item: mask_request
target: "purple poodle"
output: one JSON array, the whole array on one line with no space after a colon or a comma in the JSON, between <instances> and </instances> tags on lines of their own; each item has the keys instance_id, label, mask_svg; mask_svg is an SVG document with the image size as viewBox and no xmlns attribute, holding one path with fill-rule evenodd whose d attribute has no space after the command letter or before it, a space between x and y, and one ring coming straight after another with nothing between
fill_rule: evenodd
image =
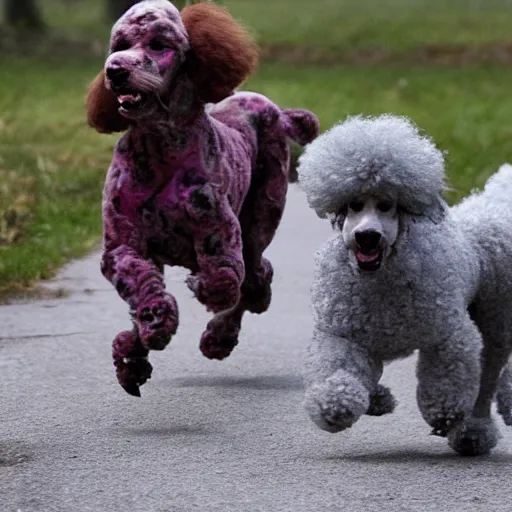
<instances>
[{"instance_id":1,"label":"purple poodle","mask_svg":"<svg viewBox=\"0 0 512 512\"><path fill-rule=\"evenodd\" d=\"M271 298L272 264L261 255L271 241L280 222L285 204L290 164L289 137L301 145L311 142L319 133L318 119L311 113L300 109L282 110L262 95L247 92L233 93L234 89L255 69L258 58L257 48L245 30L221 7L213 3L194 4L180 12L167 0L146 0L135 5L113 26L109 54L104 67L91 85L87 100L89 124L102 133L127 131L117 143L106 180L103 199L104 251L101 264L102 272L129 306L133 322L132 330L119 333L113 343L113 356L120 384L131 395L140 396L139 388L151 375L152 368L147 359L149 350L163 350L178 329L178 309L176 301L164 288L163 265L182 266L192 271L186 283L201 303L214 314L201 338L200 349L207 358L224 359L237 344L243 312L262 313L268 309Z\"/></svg>"}]
</instances>

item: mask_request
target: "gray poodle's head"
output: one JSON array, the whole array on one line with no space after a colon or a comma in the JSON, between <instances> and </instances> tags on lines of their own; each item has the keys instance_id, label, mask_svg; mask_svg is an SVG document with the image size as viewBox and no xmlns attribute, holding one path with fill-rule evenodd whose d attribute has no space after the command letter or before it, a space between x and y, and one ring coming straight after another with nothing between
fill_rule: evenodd
<instances>
[{"instance_id":1,"label":"gray poodle's head","mask_svg":"<svg viewBox=\"0 0 512 512\"><path fill-rule=\"evenodd\" d=\"M298 168L299 182L307 197L308 203L320 217L330 217L340 228L354 264L364 270L377 270L390 254L400 234L400 216L422 217L437 223L445 217L447 207L442 195L445 185L444 159L441 151L437 149L431 139L419 133L418 128L407 118L390 115L384 115L377 117L350 117L345 121L335 126L311 143L300 158Z\"/></svg>"}]
</instances>

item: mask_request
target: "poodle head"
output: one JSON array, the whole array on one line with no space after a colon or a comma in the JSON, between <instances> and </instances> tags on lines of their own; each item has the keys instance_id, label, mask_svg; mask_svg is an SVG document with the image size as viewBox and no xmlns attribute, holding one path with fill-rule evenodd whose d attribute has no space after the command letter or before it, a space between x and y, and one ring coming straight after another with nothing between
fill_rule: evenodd
<instances>
[{"instance_id":1,"label":"poodle head","mask_svg":"<svg viewBox=\"0 0 512 512\"><path fill-rule=\"evenodd\" d=\"M400 215L405 214L415 217L425 217L437 223L445 217L447 207L442 195L445 185L444 159L442 153L429 138L421 134L416 126L407 118L389 115L376 117L354 116L335 126L311 143L300 157L298 166L299 182L306 194L309 204L320 217L331 217L341 228L348 248L353 250L355 260L360 268L376 269L390 252L399 235Z\"/></svg>"},{"instance_id":2,"label":"poodle head","mask_svg":"<svg viewBox=\"0 0 512 512\"><path fill-rule=\"evenodd\" d=\"M103 69L90 86L86 106L89 124L101 132L123 131L142 118L149 116L158 109L167 108L173 91L181 82L202 102L217 102L232 94L234 89L254 70L258 59L257 47L250 36L229 14L225 9L211 2L199 3L187 7L180 13L174 5L166 0L143 0L130 8L113 26L108 56Z\"/></svg>"}]
</instances>

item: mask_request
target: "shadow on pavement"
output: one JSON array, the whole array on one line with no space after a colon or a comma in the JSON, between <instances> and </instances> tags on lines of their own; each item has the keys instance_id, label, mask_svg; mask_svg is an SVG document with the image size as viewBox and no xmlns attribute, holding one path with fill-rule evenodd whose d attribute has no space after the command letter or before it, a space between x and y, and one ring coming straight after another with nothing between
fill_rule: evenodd
<instances>
[{"instance_id":1,"label":"shadow on pavement","mask_svg":"<svg viewBox=\"0 0 512 512\"><path fill-rule=\"evenodd\" d=\"M283 390L303 390L302 378L297 375L266 375L255 377L234 377L212 376L202 376L178 378L172 380L172 385L176 387L211 387L234 388L238 387L261 390L270 390L274 389Z\"/></svg>"}]
</instances>

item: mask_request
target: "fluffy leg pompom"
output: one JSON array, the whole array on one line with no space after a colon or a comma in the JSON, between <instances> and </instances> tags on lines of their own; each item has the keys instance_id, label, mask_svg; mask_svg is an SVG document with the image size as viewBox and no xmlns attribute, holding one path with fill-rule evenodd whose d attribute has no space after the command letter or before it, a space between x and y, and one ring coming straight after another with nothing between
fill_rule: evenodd
<instances>
[{"instance_id":1,"label":"fluffy leg pompom","mask_svg":"<svg viewBox=\"0 0 512 512\"><path fill-rule=\"evenodd\" d=\"M351 427L368 409L370 404L368 389L355 376L339 369L336 373L321 383L314 384L306 390L305 407L312 421L320 428L332 433L339 432Z\"/></svg>"},{"instance_id":2,"label":"fluffy leg pompom","mask_svg":"<svg viewBox=\"0 0 512 512\"><path fill-rule=\"evenodd\" d=\"M379 384L370 397L370 405L366 413L368 415L375 416L379 416L392 413L397 405L397 401L393 395L388 387Z\"/></svg>"},{"instance_id":3,"label":"fluffy leg pompom","mask_svg":"<svg viewBox=\"0 0 512 512\"><path fill-rule=\"evenodd\" d=\"M492 418L488 417L484 418L470 417L457 424L448 434L448 438L449 446L460 455L467 456L487 455L497 444L501 436Z\"/></svg>"}]
</instances>

